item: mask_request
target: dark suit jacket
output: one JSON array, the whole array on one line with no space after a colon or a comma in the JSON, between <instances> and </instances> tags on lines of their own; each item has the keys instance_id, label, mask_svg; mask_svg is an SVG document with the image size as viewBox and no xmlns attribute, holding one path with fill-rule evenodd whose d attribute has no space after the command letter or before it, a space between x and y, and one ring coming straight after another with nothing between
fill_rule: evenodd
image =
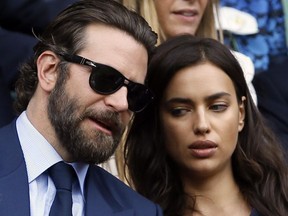
<instances>
[{"instance_id":1,"label":"dark suit jacket","mask_svg":"<svg viewBox=\"0 0 288 216\"><path fill-rule=\"evenodd\" d=\"M256 91L258 102L258 106L260 111L267 120L269 124L272 128L278 137L282 142L288 153L288 57L286 61L276 66L272 67L269 71L260 73L255 75L253 80L253 84Z\"/></svg>"},{"instance_id":2,"label":"dark suit jacket","mask_svg":"<svg viewBox=\"0 0 288 216\"><path fill-rule=\"evenodd\" d=\"M101 168L97 166L90 165L87 175L85 185L85 196L86 202L85 211L87 216L161 216L162 212L158 206L138 194L115 177ZM12 123L0 129L0 216L30 216L29 188L27 172L24 158L17 134L15 120Z\"/></svg>"},{"instance_id":3,"label":"dark suit jacket","mask_svg":"<svg viewBox=\"0 0 288 216\"><path fill-rule=\"evenodd\" d=\"M15 115L13 111L13 103L11 95L10 97L10 93L9 89L6 84L2 78L1 71L1 66L0 69L0 99L1 103L0 108L0 127L1 127L11 122L15 117ZM1 34L0 32L0 36L1 38ZM0 49L1 51L1 46Z\"/></svg>"}]
</instances>

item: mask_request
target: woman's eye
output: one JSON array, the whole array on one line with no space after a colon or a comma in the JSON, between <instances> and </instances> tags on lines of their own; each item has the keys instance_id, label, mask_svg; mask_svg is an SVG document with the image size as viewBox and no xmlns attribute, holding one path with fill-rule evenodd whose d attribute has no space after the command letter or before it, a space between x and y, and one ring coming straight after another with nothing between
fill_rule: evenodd
<instances>
[{"instance_id":1,"label":"woman's eye","mask_svg":"<svg viewBox=\"0 0 288 216\"><path fill-rule=\"evenodd\" d=\"M228 105L224 104L214 104L210 106L210 109L214 111L219 112L223 111L227 109Z\"/></svg>"},{"instance_id":2,"label":"woman's eye","mask_svg":"<svg viewBox=\"0 0 288 216\"><path fill-rule=\"evenodd\" d=\"M170 110L170 112L172 116L177 116L175 117L179 116L182 116L186 114L186 113L192 111L190 109L184 108L174 108Z\"/></svg>"}]
</instances>

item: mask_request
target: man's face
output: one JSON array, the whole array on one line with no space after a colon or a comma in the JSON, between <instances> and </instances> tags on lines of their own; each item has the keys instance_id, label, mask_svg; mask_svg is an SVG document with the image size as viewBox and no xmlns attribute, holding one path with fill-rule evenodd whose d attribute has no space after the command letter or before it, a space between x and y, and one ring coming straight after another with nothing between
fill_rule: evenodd
<instances>
[{"instance_id":1,"label":"man's face","mask_svg":"<svg viewBox=\"0 0 288 216\"><path fill-rule=\"evenodd\" d=\"M120 116L116 111L87 108L80 113L83 108L77 99L71 97L66 93L65 86L59 84L50 95L48 107L48 113L52 124L61 143L72 156L73 160L91 163L100 163L108 159L113 153L118 145L125 126L125 124L121 121ZM110 133L106 133L100 130L90 128L82 122L88 120L96 122L104 128L109 128Z\"/></svg>"},{"instance_id":2,"label":"man's face","mask_svg":"<svg viewBox=\"0 0 288 216\"><path fill-rule=\"evenodd\" d=\"M69 74L68 79L62 82L60 78L50 95L48 105L48 113L51 123L55 130L59 142L67 151L72 161L78 161L92 163L101 163L108 159L114 152L119 143L124 130L130 119L131 113L128 109L127 94L127 87L122 87L115 93L108 95L104 95L98 94L89 87L89 78L91 71L91 67L72 63L68 65ZM148 57L145 47L123 32L113 28L101 25L91 25L86 29L85 48L78 54L93 61L111 66L118 70L126 77L134 82L143 83L146 75Z\"/></svg>"}]
</instances>

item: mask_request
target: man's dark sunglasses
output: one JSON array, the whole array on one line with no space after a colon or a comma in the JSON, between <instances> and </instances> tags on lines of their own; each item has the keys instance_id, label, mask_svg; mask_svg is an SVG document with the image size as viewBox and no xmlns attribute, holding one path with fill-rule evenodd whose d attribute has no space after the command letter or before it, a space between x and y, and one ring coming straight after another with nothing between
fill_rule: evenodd
<instances>
[{"instance_id":1,"label":"man's dark sunglasses","mask_svg":"<svg viewBox=\"0 0 288 216\"><path fill-rule=\"evenodd\" d=\"M145 85L133 82L125 77L118 71L110 66L94 62L90 60L77 55L62 54L61 56L68 62L75 63L92 67L92 71L89 80L90 87L97 93L104 95L112 94L119 90L122 86L126 86L128 90L127 100L129 109L133 112L139 112L143 110L153 99L153 94Z\"/></svg>"}]
</instances>

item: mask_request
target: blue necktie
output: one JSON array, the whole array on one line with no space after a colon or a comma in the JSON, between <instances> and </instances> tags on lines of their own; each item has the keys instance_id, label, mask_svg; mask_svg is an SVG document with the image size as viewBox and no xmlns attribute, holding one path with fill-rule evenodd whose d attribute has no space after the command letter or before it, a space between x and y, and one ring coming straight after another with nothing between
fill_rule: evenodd
<instances>
[{"instance_id":1,"label":"blue necktie","mask_svg":"<svg viewBox=\"0 0 288 216\"><path fill-rule=\"evenodd\" d=\"M76 174L72 166L69 165L63 162L59 162L54 165L48 169L49 176L51 177L53 181L56 188L56 194L50 210L49 216L72 216L72 184L76 177Z\"/></svg>"}]
</instances>

